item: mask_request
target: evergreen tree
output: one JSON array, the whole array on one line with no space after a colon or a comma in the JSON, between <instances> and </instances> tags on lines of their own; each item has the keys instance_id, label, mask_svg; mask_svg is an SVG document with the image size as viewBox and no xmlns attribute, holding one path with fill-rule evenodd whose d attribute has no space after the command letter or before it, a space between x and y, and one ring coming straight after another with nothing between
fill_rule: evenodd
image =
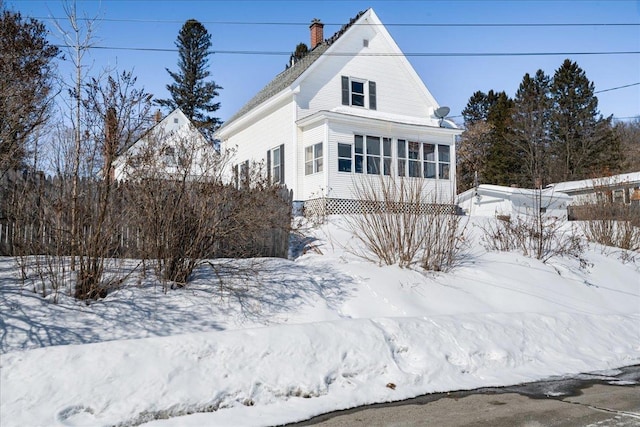
<instances>
[{"instance_id":1,"label":"evergreen tree","mask_svg":"<svg viewBox=\"0 0 640 427\"><path fill-rule=\"evenodd\" d=\"M518 179L522 165L522 160L519 153L515 152L508 140L508 135L510 130L513 101L504 91L496 93L490 90L489 94L490 106L488 114L488 122L492 127L484 177L488 183L507 186L518 183Z\"/></svg>"},{"instance_id":2,"label":"evergreen tree","mask_svg":"<svg viewBox=\"0 0 640 427\"><path fill-rule=\"evenodd\" d=\"M553 107L550 119L552 165L552 180L561 181L582 179L601 174L605 170L618 170L620 161L620 146L612 131L611 118L603 119L598 110L598 101L594 93L594 84L588 80L585 72L574 62L567 59L555 72L551 89Z\"/></svg>"},{"instance_id":3,"label":"evergreen tree","mask_svg":"<svg viewBox=\"0 0 640 427\"><path fill-rule=\"evenodd\" d=\"M0 1L0 174L0 179L7 170L22 167L29 153L30 145L38 128L48 120L53 96L53 72L52 61L59 53L58 49L47 41L47 31L45 25L33 18L23 19L20 13L3 10Z\"/></svg>"},{"instance_id":4,"label":"evergreen tree","mask_svg":"<svg viewBox=\"0 0 640 427\"><path fill-rule=\"evenodd\" d=\"M213 81L205 81L211 75L207 68L209 52L211 45L211 36L203 25L195 19L190 19L185 22L178 35L176 43L179 55L178 67L180 71L174 72L166 69L174 82L166 86L171 95L171 99L156 100L157 104L171 109L180 108L184 113L201 131L208 139L213 140L213 133L222 123L219 118L212 117L205 113L212 113L218 110L220 106L220 102L214 102L214 98L219 95L218 89L223 89Z\"/></svg>"},{"instance_id":5,"label":"evergreen tree","mask_svg":"<svg viewBox=\"0 0 640 427\"><path fill-rule=\"evenodd\" d=\"M486 122L488 118L489 111L491 104L491 100L489 99L489 95L481 91L476 91L470 98L465 108L462 112L463 119L467 127L481 121ZM489 93L493 95L493 91Z\"/></svg>"},{"instance_id":6,"label":"evergreen tree","mask_svg":"<svg viewBox=\"0 0 640 427\"><path fill-rule=\"evenodd\" d=\"M294 65L297 62L303 58L308 54L309 50L308 46L304 43L299 43L296 47L295 51L290 55L289 62L286 66L285 69L287 69Z\"/></svg>"},{"instance_id":7,"label":"evergreen tree","mask_svg":"<svg viewBox=\"0 0 640 427\"><path fill-rule=\"evenodd\" d=\"M514 150L522 157L522 175L517 180L519 185L526 187L544 185L548 180L547 153L549 145L549 131L551 108L552 104L550 92L551 80L542 70L538 70L533 78L528 73L524 76L515 96L509 138Z\"/></svg>"},{"instance_id":8,"label":"evergreen tree","mask_svg":"<svg viewBox=\"0 0 640 427\"><path fill-rule=\"evenodd\" d=\"M458 164L458 178L463 183L469 184L470 179L477 173L481 182L502 185L509 185L513 183L521 167L520 159L509 144L507 137L510 124L513 101L503 92L496 92L491 90L486 94L480 91L474 93L462 113L465 120L465 126L468 132L463 133L460 143L460 149L471 156L464 164ZM480 153L486 157L481 161L475 157ZM466 170L471 165L475 167L480 167L480 170ZM487 125L479 127L480 122Z\"/></svg>"}]
</instances>

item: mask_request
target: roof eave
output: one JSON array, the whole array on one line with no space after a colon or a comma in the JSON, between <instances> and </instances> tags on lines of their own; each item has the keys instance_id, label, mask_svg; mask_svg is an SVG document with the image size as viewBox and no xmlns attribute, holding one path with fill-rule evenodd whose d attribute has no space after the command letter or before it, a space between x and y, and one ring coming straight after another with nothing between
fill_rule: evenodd
<instances>
[{"instance_id":1,"label":"roof eave","mask_svg":"<svg viewBox=\"0 0 640 427\"><path fill-rule=\"evenodd\" d=\"M239 117L218 129L214 134L217 139L224 140L236 133L247 125L253 123L254 119L283 101L288 97L293 95L295 93L293 85L286 88L277 94L266 100L245 114Z\"/></svg>"},{"instance_id":2,"label":"roof eave","mask_svg":"<svg viewBox=\"0 0 640 427\"><path fill-rule=\"evenodd\" d=\"M325 120L330 120L342 122L354 123L364 125L370 124L373 122L381 122L391 124L411 130L428 130L433 133L443 135L460 135L464 130L439 127L422 124L411 123L388 119L367 117L326 110L322 110L300 119L295 122L300 127L306 127Z\"/></svg>"}]
</instances>

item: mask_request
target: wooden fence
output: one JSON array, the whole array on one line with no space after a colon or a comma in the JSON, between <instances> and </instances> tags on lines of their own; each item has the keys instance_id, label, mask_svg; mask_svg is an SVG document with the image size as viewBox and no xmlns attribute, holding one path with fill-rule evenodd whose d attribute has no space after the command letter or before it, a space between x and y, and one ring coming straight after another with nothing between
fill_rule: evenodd
<instances>
[{"instance_id":1,"label":"wooden fence","mask_svg":"<svg viewBox=\"0 0 640 427\"><path fill-rule=\"evenodd\" d=\"M634 203L628 204L620 203L597 203L599 204L579 205L571 205L567 207L568 213L568 220L573 221L604 220L623 220L630 221L635 227L640 227L640 203Z\"/></svg>"},{"instance_id":2,"label":"wooden fence","mask_svg":"<svg viewBox=\"0 0 640 427\"><path fill-rule=\"evenodd\" d=\"M0 255L7 256L41 254L71 255L71 232L69 198L70 184L63 180L13 172L4 176L0 183ZM219 197L224 192L224 201L211 205L220 210L228 210L232 213L220 227L234 227L232 232L210 231L216 236L221 235L208 250L207 257L288 257L292 199L292 193L285 188L251 189L238 189L231 186L218 185L213 190ZM140 208L135 218L126 208L128 204L136 203L136 192L145 190L133 184L113 182L111 190L113 199L111 206L109 228L106 245L110 256L132 258L138 258L149 252L148 247L151 240L159 241L144 228L145 222L157 221L158 218L140 218ZM96 204L99 198L98 183L92 180L82 180L81 185L81 194L97 194L97 196L82 199L84 211L97 211ZM81 249L95 234L91 221L87 221L78 234L76 245ZM198 188L189 191L188 198L208 197ZM252 222L252 227L243 226L241 222L253 218L261 220ZM241 219L236 219L233 212L241 210ZM157 191L173 191L169 189Z\"/></svg>"}]
</instances>

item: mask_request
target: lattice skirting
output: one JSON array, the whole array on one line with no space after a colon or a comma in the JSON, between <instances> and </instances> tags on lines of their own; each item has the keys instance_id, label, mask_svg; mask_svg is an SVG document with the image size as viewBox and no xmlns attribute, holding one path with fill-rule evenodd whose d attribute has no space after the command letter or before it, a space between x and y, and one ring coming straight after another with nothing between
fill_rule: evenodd
<instances>
[{"instance_id":1,"label":"lattice skirting","mask_svg":"<svg viewBox=\"0 0 640 427\"><path fill-rule=\"evenodd\" d=\"M338 214L368 214L386 212L394 213L431 214L436 214L440 213L453 214L457 212L456 206L451 204L408 203L373 201L369 201L345 199L323 198L319 198L305 201L303 213L306 217L320 216Z\"/></svg>"}]
</instances>

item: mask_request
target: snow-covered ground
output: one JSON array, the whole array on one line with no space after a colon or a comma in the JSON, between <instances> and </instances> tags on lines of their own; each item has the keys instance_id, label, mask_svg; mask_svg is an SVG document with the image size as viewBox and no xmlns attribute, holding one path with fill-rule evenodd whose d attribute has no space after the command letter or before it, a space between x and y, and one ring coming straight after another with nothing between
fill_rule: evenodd
<instances>
[{"instance_id":1,"label":"snow-covered ground","mask_svg":"<svg viewBox=\"0 0 640 427\"><path fill-rule=\"evenodd\" d=\"M152 276L134 272L119 290L88 306L62 294L55 305L15 279L18 271L12 258L0 258L0 421L1 427L46 425L85 426L107 425L194 426L274 425L302 420L322 413L370 403L404 399L425 393L513 384L558 375L617 368L640 363L640 255L623 263L615 250L592 246L584 255L589 264L582 269L578 260L558 257L545 264L516 253L488 253L478 244L472 242L461 264L450 273L434 273L392 266L380 267L353 255L346 247L356 248L356 241L341 225L340 217L331 217L327 224L307 231L307 252L294 260L265 259L228 262L217 275L207 264L197 270L195 281L186 288L164 292Z\"/></svg>"}]
</instances>

